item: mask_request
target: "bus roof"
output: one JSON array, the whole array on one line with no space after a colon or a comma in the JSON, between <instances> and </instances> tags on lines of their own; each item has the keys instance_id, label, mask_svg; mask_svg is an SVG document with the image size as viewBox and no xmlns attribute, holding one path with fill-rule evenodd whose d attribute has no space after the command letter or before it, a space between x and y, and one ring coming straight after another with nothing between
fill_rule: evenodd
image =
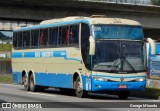
<instances>
[{"instance_id":1,"label":"bus roof","mask_svg":"<svg viewBox=\"0 0 160 111\"><path fill-rule=\"evenodd\" d=\"M98 17L97 16L93 17L84 17L78 16L74 16L72 17L67 17L59 19L54 19L42 21L40 24L48 24L62 22L68 21L81 20L87 20L91 23L89 24L114 24L129 25L142 25L138 22L133 20L126 19L116 18L107 18L103 16L101 17L102 16Z\"/></svg>"},{"instance_id":2,"label":"bus roof","mask_svg":"<svg viewBox=\"0 0 160 111\"><path fill-rule=\"evenodd\" d=\"M97 17L84 17L78 16L74 16L72 17L68 17L56 19L47 20L43 21L38 25L36 25L25 27L15 28L14 32L15 31L22 31L26 30L35 29L44 28L57 26L66 25L77 23L87 23L92 25L93 24L109 24L118 25L116 24L121 25L131 25L138 26L142 25L138 22L133 20L125 19L117 18L113 18Z\"/></svg>"}]
</instances>

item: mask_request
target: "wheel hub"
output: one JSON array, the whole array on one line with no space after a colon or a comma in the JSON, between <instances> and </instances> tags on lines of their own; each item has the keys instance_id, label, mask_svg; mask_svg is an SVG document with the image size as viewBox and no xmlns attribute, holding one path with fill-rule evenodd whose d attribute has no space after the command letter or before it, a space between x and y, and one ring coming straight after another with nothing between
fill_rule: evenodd
<instances>
[{"instance_id":1,"label":"wheel hub","mask_svg":"<svg viewBox=\"0 0 160 111\"><path fill-rule=\"evenodd\" d=\"M76 87L77 91L77 92L81 92L82 89L81 84L79 81L77 84L77 89Z\"/></svg>"}]
</instances>

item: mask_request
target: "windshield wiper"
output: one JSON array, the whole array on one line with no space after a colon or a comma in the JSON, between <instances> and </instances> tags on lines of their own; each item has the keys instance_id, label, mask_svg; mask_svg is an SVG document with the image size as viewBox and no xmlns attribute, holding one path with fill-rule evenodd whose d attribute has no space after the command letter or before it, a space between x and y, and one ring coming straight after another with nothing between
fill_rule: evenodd
<instances>
[{"instance_id":1,"label":"windshield wiper","mask_svg":"<svg viewBox=\"0 0 160 111\"><path fill-rule=\"evenodd\" d=\"M115 69L120 63L118 65L117 63L120 59L120 57L116 59L113 64L110 70L109 71L109 72L113 72ZM116 66L116 64L117 64L117 65Z\"/></svg>"},{"instance_id":2,"label":"windshield wiper","mask_svg":"<svg viewBox=\"0 0 160 111\"><path fill-rule=\"evenodd\" d=\"M115 69L121 62L120 63L116 65L116 64L121 58L122 61L127 63L131 70L134 70L132 71L136 73L136 70L135 69L131 64L126 58L127 57L121 57L117 59L116 58L116 62L115 60L110 70L109 71L109 72L113 72ZM123 66L122 65L122 67L123 67ZM118 70L119 72L119 69ZM123 71L123 70L122 69L122 71Z\"/></svg>"},{"instance_id":3,"label":"windshield wiper","mask_svg":"<svg viewBox=\"0 0 160 111\"><path fill-rule=\"evenodd\" d=\"M132 69L136 74L136 71L134 67L132 65L126 58L127 57L122 57L122 60L127 63L131 70Z\"/></svg>"}]
</instances>

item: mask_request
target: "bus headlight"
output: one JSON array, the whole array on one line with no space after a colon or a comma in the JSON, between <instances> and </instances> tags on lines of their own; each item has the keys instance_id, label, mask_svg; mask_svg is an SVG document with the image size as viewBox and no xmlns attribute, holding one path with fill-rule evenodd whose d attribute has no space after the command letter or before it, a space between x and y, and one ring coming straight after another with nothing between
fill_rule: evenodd
<instances>
[{"instance_id":1,"label":"bus headlight","mask_svg":"<svg viewBox=\"0 0 160 111\"><path fill-rule=\"evenodd\" d=\"M108 81L108 79L100 77L93 77L93 79L95 79L97 81Z\"/></svg>"},{"instance_id":2,"label":"bus headlight","mask_svg":"<svg viewBox=\"0 0 160 111\"><path fill-rule=\"evenodd\" d=\"M138 78L137 81L141 82L145 80L144 78Z\"/></svg>"}]
</instances>

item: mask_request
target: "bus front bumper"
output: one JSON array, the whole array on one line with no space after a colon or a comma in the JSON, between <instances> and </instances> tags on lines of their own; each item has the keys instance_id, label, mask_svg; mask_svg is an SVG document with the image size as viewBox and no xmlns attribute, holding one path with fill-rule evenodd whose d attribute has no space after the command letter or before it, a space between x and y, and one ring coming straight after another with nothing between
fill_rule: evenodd
<instances>
[{"instance_id":1,"label":"bus front bumper","mask_svg":"<svg viewBox=\"0 0 160 111\"><path fill-rule=\"evenodd\" d=\"M101 91L121 91L125 90L130 91L144 91L146 86L146 81L129 82L124 82L126 81L122 82L116 82L118 81L112 82L102 81L98 81L94 79L92 79L92 92ZM124 88L122 88L118 86L127 86Z\"/></svg>"}]
</instances>

